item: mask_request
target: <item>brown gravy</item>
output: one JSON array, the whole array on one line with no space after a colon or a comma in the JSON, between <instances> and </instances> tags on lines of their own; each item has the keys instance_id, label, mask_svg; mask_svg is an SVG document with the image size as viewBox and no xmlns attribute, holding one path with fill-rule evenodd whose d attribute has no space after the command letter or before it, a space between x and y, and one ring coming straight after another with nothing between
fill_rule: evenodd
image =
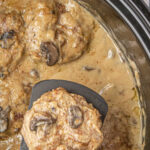
<instances>
[{"instance_id":1,"label":"brown gravy","mask_svg":"<svg viewBox=\"0 0 150 150\"><path fill-rule=\"evenodd\" d=\"M16 59L18 60L13 62L11 58L9 62L3 63L7 57L2 61L0 65L5 66L6 76L5 78L0 80L0 105L5 109L8 105L12 108L9 114L9 120L8 129L4 132L0 134L0 149L14 150L19 149L21 138L19 132L21 128L24 114L27 109L32 86L41 80L50 79L61 79L73 81L83 84L94 90L104 97L109 106L108 114L102 129L104 135L104 139L101 150L141 150L140 135L141 128L140 119L140 110L136 88L133 79L133 77L127 64L123 61L121 59L118 53L118 49L113 41L103 27L96 22L93 17L77 4L71 0L60 0L59 2L65 5L68 13L75 19L67 22L68 21L63 20L66 26L73 26L77 23L81 27L82 33L86 33L81 41L76 42L81 42L79 47L82 52L83 56L79 51L79 58L77 55L76 48L70 49L78 34L73 34L71 30L64 31L67 35L66 39L69 41L64 50L65 56L56 64L52 66L48 66L43 60L39 60L39 56L35 59L31 56L36 56L36 54L30 53L38 48L41 40L47 40L52 37L51 31L47 32L41 27L47 22L47 17L41 21L40 19L34 20L33 16L39 13L38 15L44 15L44 13L40 13L36 9L44 7L48 4L49 0L38 0L34 2L36 6L29 0L0 0L0 14L5 10L9 11L14 10L20 15L24 23L22 28L17 29L20 31L15 38L19 39L19 44L24 50L21 55L21 59ZM32 29L28 30L32 25L37 34L34 42L34 33L32 36ZM4 57L3 52L1 47L0 52L0 57ZM0 29L5 26L0 22ZM12 50L12 56L17 53ZM10 62L16 65L9 66ZM25 15L28 10L30 12L25 16ZM10 24L10 20L8 20L8 24ZM0 30L0 34L2 35L2 31ZM17 28L11 27L15 30ZM70 53L71 50L75 52ZM77 22L73 21L77 19ZM80 38L80 31L79 36Z\"/></svg>"}]
</instances>

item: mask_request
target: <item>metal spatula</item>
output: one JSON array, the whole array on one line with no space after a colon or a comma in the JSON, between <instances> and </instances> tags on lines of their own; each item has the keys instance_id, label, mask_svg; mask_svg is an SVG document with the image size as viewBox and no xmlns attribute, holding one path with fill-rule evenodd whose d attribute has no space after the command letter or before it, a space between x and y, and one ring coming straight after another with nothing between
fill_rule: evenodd
<instances>
[{"instance_id":1,"label":"metal spatula","mask_svg":"<svg viewBox=\"0 0 150 150\"><path fill-rule=\"evenodd\" d=\"M51 91L53 89L57 89L55 88L61 87L65 88L68 92L77 94L83 96L87 101L89 103L93 104L94 107L98 109L101 115L101 119L103 123L104 120L108 110L108 106L104 99L98 94L92 90L87 87L77 83L69 81L63 80L45 80L38 83L32 88L32 92L30 100L29 109L31 109L33 102L37 100L40 96L46 92ZM23 138L21 145L20 150L28 150L28 148Z\"/></svg>"}]
</instances>

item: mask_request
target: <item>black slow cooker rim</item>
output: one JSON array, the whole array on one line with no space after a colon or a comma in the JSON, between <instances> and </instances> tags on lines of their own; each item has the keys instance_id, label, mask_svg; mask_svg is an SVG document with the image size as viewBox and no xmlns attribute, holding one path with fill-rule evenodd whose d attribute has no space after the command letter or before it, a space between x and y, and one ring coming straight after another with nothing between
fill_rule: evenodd
<instances>
[{"instance_id":1,"label":"black slow cooker rim","mask_svg":"<svg viewBox=\"0 0 150 150\"><path fill-rule=\"evenodd\" d=\"M126 0L118 0L120 1L112 0L105 0L123 19L128 25L132 30L136 36L138 40L139 40L147 55L150 60L150 14L143 4L138 0L139 1L135 0L134 2L131 0L132 1Z\"/></svg>"},{"instance_id":2,"label":"black slow cooker rim","mask_svg":"<svg viewBox=\"0 0 150 150\"><path fill-rule=\"evenodd\" d=\"M139 41L139 42L145 51L150 61L150 12L148 11L140 0L118 0L120 1L112 0L105 0L122 18L128 25L131 29ZM146 111L147 116L146 119L146 133L145 138L142 138L143 141L142 142L144 145L144 150L149 150L150 146L150 128L149 124L150 118L149 113L150 112ZM149 104L150 103L146 102L146 106L148 104L149 107ZM147 81L146 85L149 84ZM145 87L150 87L148 86L147 86ZM148 106L147 109L149 109ZM143 123L142 123L143 125L145 124ZM144 126L143 127L144 129Z\"/></svg>"}]
</instances>

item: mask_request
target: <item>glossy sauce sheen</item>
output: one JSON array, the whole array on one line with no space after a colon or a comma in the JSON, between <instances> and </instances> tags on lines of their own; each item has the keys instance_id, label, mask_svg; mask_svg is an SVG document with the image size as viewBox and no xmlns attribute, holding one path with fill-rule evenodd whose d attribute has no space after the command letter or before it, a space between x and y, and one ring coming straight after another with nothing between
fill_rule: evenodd
<instances>
[{"instance_id":1,"label":"glossy sauce sheen","mask_svg":"<svg viewBox=\"0 0 150 150\"><path fill-rule=\"evenodd\" d=\"M105 121L103 125L102 131L104 135L104 139L101 150L137 150L141 149L140 136L141 125L140 122L140 109L133 77L128 66L117 51L119 51L112 40L102 27L96 22L92 16L77 4L70 0L63 0L57 1L61 5L57 6L60 9L56 9L56 15L52 10L56 7L55 1L45 0L38 0L33 2L30 0L0 0L0 15L5 18L9 17L12 19L1 20L0 25L0 35L4 38L0 42L1 47L0 50L0 67L2 77L0 81L0 106L5 109L9 105L11 108L8 119L9 119L8 129L4 132L0 134L0 149L9 149L14 150L19 149L21 136L18 134L21 128L23 120L23 116L27 109L32 86L41 80L50 79L61 79L68 80L80 83L94 90L104 97L110 107ZM55 65L50 65L51 63L47 60L48 56L44 53L40 54L40 48L41 42L49 42L49 47L52 42L56 44L59 50L59 58ZM3 34L9 35L5 33L13 29L15 32L12 39L7 37L8 42L6 44ZM55 35L59 28L60 30L56 40ZM62 4L67 12L63 12ZM56 28L55 24L58 24Z\"/></svg>"}]
</instances>

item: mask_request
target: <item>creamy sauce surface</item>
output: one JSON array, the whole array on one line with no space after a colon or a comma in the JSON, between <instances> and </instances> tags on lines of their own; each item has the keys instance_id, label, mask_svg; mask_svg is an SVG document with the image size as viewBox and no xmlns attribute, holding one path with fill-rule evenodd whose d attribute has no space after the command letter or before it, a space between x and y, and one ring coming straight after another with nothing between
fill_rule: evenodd
<instances>
[{"instance_id":1,"label":"creamy sauce surface","mask_svg":"<svg viewBox=\"0 0 150 150\"><path fill-rule=\"evenodd\" d=\"M31 89L34 84L42 80L51 79L62 79L77 82L89 87L100 94L107 101L109 108L107 116L102 128L102 131L104 135L104 140L101 149L104 150L141 150L140 135L141 128L140 119L140 110L136 88L132 75L128 66L125 61L123 61L118 53L118 48L103 27L96 22L92 16L77 4L71 0L60 0L56 1L64 5L67 12L59 16L61 26L53 27L53 23L49 21L49 11L53 5L49 0L39 0L32 2L29 0L0 0L0 15L5 9L8 12L14 10L20 15L21 14L23 21L23 25L19 28L20 34L16 31L19 45L24 48L20 57L17 61L10 59L10 61L6 63L3 62L6 60L0 61L0 66L5 66L4 69L6 73L6 77L0 80L0 106L4 108L10 106L11 108L8 119L9 119L8 129L4 132L0 134L0 149L14 150L19 149L21 138L19 133L23 122L23 116L27 109L31 92ZM43 58L40 54L40 43L50 40L61 47L60 56L58 62L54 65L48 66ZM53 31L59 29L64 32L63 36L59 36L58 40L55 41ZM0 36L6 31L2 28L5 26L0 23ZM0 56L6 58L5 51L3 52L2 48L0 48ZM59 42L64 39L68 42L63 47ZM17 55L12 49L12 56ZM55 18L55 13L50 17ZM59 13L62 13L62 6ZM54 24L57 22L54 18ZM15 31L15 27L11 26ZM13 64L11 68L9 64Z\"/></svg>"}]
</instances>

